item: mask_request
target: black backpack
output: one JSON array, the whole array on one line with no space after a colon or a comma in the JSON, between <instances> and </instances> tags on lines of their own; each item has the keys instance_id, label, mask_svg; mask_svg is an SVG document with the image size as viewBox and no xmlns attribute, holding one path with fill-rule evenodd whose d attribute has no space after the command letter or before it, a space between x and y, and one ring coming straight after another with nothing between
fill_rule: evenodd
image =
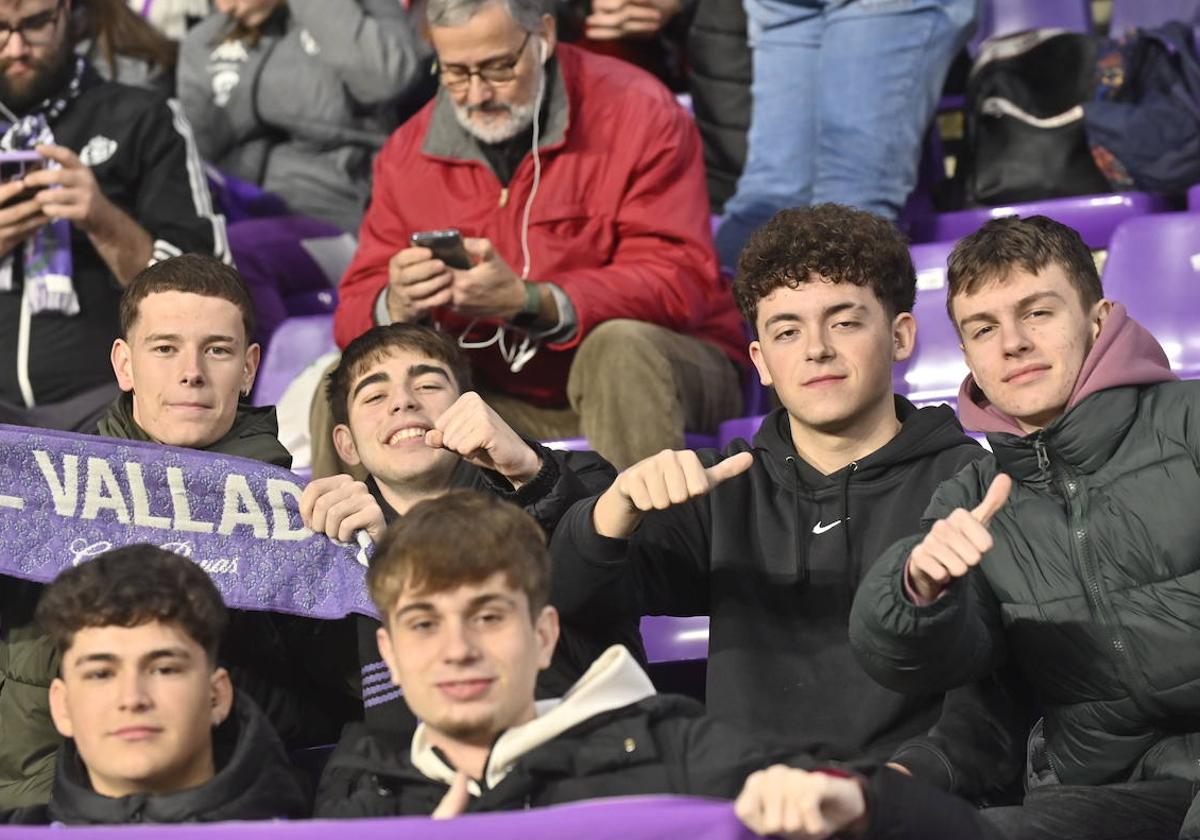
<instances>
[{"instance_id":1,"label":"black backpack","mask_svg":"<svg viewBox=\"0 0 1200 840\"><path fill-rule=\"evenodd\" d=\"M1111 186L1093 161L1085 128L1083 103L1090 96L1098 42L1088 35L1053 30L1037 30L986 41L968 77L965 146L957 176L960 206L987 206L1065 196L1108 192Z\"/></svg>"}]
</instances>

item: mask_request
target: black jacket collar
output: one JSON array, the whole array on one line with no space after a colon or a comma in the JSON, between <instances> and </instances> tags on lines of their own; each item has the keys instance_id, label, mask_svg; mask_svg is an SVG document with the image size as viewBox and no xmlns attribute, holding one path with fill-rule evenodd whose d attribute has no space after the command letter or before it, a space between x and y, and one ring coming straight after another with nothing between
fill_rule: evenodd
<instances>
[{"instance_id":1,"label":"black jacket collar","mask_svg":"<svg viewBox=\"0 0 1200 840\"><path fill-rule=\"evenodd\" d=\"M1024 437L1008 434L989 434L988 439L1002 471L1009 473L1015 480L1049 479L1052 464L1059 464L1075 474L1093 474L1110 460L1136 419L1141 388L1134 386L1126 386L1101 391L1085 399L1043 430Z\"/></svg>"},{"instance_id":2,"label":"black jacket collar","mask_svg":"<svg viewBox=\"0 0 1200 840\"><path fill-rule=\"evenodd\" d=\"M297 775L289 763L281 741L252 700L240 696L229 719L214 731L214 758L218 768L213 778L199 787L163 795L132 795L116 799L94 792L73 741L68 739L60 749L48 813L52 821L73 824L175 823L305 817L310 812L310 804Z\"/></svg>"}]
</instances>

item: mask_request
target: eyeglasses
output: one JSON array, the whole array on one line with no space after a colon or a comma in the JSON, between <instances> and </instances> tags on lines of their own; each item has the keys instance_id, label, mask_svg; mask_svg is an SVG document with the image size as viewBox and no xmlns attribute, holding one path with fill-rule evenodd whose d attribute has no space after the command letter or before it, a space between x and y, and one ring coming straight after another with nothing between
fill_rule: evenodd
<instances>
[{"instance_id":1,"label":"eyeglasses","mask_svg":"<svg viewBox=\"0 0 1200 840\"><path fill-rule=\"evenodd\" d=\"M527 31L525 37L515 52L509 56L496 59L474 69L461 65L441 65L439 75L441 82L447 89L460 90L468 86L472 77L477 76L485 83L490 85L508 83L516 78L516 66L520 61L532 33Z\"/></svg>"},{"instance_id":2,"label":"eyeglasses","mask_svg":"<svg viewBox=\"0 0 1200 840\"><path fill-rule=\"evenodd\" d=\"M54 9L29 16L14 24L0 22L0 50L6 47L13 34L19 34L27 46L41 46L49 43L52 38L55 26L63 8L63 1L59 0Z\"/></svg>"}]
</instances>

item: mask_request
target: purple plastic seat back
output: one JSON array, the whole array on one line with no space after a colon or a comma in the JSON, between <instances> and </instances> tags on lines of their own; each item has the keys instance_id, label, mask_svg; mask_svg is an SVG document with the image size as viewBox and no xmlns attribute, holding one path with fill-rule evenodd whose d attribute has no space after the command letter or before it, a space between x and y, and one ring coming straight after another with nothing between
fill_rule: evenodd
<instances>
[{"instance_id":1,"label":"purple plastic seat back","mask_svg":"<svg viewBox=\"0 0 1200 840\"><path fill-rule=\"evenodd\" d=\"M761 425L766 415L760 414L730 420L720 424L717 444L719 449L723 450L734 440L740 438L751 442Z\"/></svg>"},{"instance_id":2,"label":"purple plastic seat back","mask_svg":"<svg viewBox=\"0 0 1200 840\"><path fill-rule=\"evenodd\" d=\"M354 253L354 238L328 223L302 216L279 216L244 220L230 225L228 231L231 252L254 302L258 325L255 339L267 347L275 329L289 316L333 312L337 302L337 286Z\"/></svg>"},{"instance_id":3,"label":"purple plastic seat back","mask_svg":"<svg viewBox=\"0 0 1200 840\"><path fill-rule=\"evenodd\" d=\"M959 345L959 337L946 312L947 289L945 272L947 259L954 246L955 242L937 242L911 246L910 250L918 277L916 301L913 312L917 325L916 345L909 359L896 365L893 370L893 389L919 406L946 402L955 404L959 387L967 372Z\"/></svg>"},{"instance_id":4,"label":"purple plastic seat back","mask_svg":"<svg viewBox=\"0 0 1200 840\"><path fill-rule=\"evenodd\" d=\"M589 451L594 449L585 437L575 437L562 439L541 441L542 445L552 449L567 451ZM695 449L714 448L718 445L716 436L700 434L686 433L684 445L686 449Z\"/></svg>"},{"instance_id":5,"label":"purple plastic seat back","mask_svg":"<svg viewBox=\"0 0 1200 840\"><path fill-rule=\"evenodd\" d=\"M1131 315L1150 331L1164 348L1175 372L1181 377L1191 379L1200 378L1200 213L1171 213L1131 220L1121 225L1114 236L1105 268L1103 282L1106 297L1124 304Z\"/></svg>"},{"instance_id":6,"label":"purple plastic seat back","mask_svg":"<svg viewBox=\"0 0 1200 840\"><path fill-rule=\"evenodd\" d=\"M1145 27L1155 27L1174 20L1200 25L1200 0L1113 0L1109 32L1114 35L1119 35L1132 28Z\"/></svg>"},{"instance_id":7,"label":"purple plastic seat back","mask_svg":"<svg viewBox=\"0 0 1200 840\"><path fill-rule=\"evenodd\" d=\"M312 362L324 354L337 349L332 332L333 316L329 314L319 314L286 319L276 330L271 344L264 355L257 379L253 402L257 405L274 405L295 377Z\"/></svg>"},{"instance_id":8,"label":"purple plastic seat back","mask_svg":"<svg viewBox=\"0 0 1200 840\"><path fill-rule=\"evenodd\" d=\"M970 43L971 54L977 54L983 41L991 37L1008 35L1032 29L1047 28L1063 29L1076 32L1090 32L1092 25L1090 3L1086 0L984 0L980 5L977 29Z\"/></svg>"},{"instance_id":9,"label":"purple plastic seat back","mask_svg":"<svg viewBox=\"0 0 1200 840\"><path fill-rule=\"evenodd\" d=\"M705 616L680 618L664 616L644 616L641 621L640 628L649 663L694 661L706 659L708 650L709 618Z\"/></svg>"},{"instance_id":10,"label":"purple plastic seat back","mask_svg":"<svg viewBox=\"0 0 1200 840\"><path fill-rule=\"evenodd\" d=\"M990 219L1014 215L1024 217L1032 215L1045 215L1077 230L1090 248L1097 249L1106 248L1113 233L1119 224L1130 218L1169 210L1169 203L1163 197L1147 193L1134 192L1059 198L994 207L976 208L939 214L914 220L912 236L915 241L951 241L959 239L975 231Z\"/></svg>"}]
</instances>

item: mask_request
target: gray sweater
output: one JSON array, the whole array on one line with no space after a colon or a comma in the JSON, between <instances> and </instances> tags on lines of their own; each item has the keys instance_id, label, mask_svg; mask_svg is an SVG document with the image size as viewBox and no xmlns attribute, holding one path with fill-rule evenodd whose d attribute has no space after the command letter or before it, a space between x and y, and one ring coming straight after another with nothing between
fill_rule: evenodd
<instances>
[{"instance_id":1,"label":"gray sweater","mask_svg":"<svg viewBox=\"0 0 1200 840\"><path fill-rule=\"evenodd\" d=\"M349 231L356 231L369 193L371 159L395 126L403 98L422 80L430 52L418 39L399 0L287 0L287 6L266 23L258 44L223 39L232 27L228 16L216 12L191 30L182 44L178 74L178 92L204 158L217 167L281 196L294 212L322 219Z\"/></svg>"}]
</instances>

